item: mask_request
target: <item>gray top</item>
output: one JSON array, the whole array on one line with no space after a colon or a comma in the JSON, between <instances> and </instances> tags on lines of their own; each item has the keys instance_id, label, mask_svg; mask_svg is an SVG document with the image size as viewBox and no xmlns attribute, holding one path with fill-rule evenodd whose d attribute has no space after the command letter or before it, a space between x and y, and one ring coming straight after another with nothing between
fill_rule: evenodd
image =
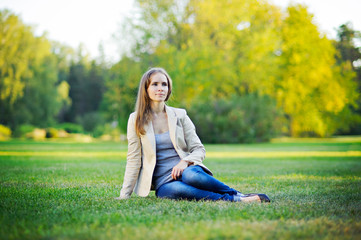
<instances>
[{"instance_id":1,"label":"gray top","mask_svg":"<svg viewBox=\"0 0 361 240\"><path fill-rule=\"evenodd\" d=\"M161 134L155 134L156 146L156 165L154 170L152 182L156 190L162 185L169 182L173 180L171 176L171 173L174 166L180 162L180 158L173 145L170 138L169 131Z\"/></svg>"}]
</instances>

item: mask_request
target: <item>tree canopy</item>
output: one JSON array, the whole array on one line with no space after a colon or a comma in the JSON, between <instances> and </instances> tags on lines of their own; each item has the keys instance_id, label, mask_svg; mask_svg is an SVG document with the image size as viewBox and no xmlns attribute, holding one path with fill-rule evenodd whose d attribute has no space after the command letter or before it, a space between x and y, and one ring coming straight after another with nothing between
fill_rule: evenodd
<instances>
[{"instance_id":1,"label":"tree canopy","mask_svg":"<svg viewBox=\"0 0 361 240\"><path fill-rule=\"evenodd\" d=\"M125 132L129 114L133 111L140 77L148 68L157 66L165 68L173 80L173 94L168 103L176 107L185 107L194 120L202 140L206 142L241 142L266 141L278 134L293 136L329 136L336 133L357 133L361 120L360 104L361 74L361 50L354 43L361 36L348 23L340 26L337 40L330 40L319 30L306 6L293 3L285 11L265 0L235 0L231 1L203 0L176 1L172 0L136 0L136 13L123 24L119 33L119 42L126 43L128 49L123 49L121 61L113 64L105 63L104 56L96 60L89 59L82 46L75 50L64 45L49 40L44 36L35 36L31 27L23 23L19 17L6 10L0 11L0 123L15 129L23 123L46 127L61 122L80 123L87 132L97 131L107 122Z\"/></svg>"},{"instance_id":2,"label":"tree canopy","mask_svg":"<svg viewBox=\"0 0 361 240\"><path fill-rule=\"evenodd\" d=\"M309 135L324 136L332 135L340 126L339 121L351 105L356 105L357 90L353 72L342 68L335 58L337 51L331 41L320 32L306 6L300 5L290 5L285 13L267 1L239 0L225 2L213 0L207 1L153 1L143 0L138 2L138 17L130 19L126 24L130 25L134 31L130 35L134 43L130 57L133 61L124 69L130 70L133 66L144 70L152 66L162 66L169 72L174 81L174 96L171 100L172 104L191 108L201 102L205 104L216 99L229 100L235 96L241 97L250 94L266 95L276 100L276 104L283 112L286 120L283 127L283 132L295 136Z\"/></svg>"}]
</instances>

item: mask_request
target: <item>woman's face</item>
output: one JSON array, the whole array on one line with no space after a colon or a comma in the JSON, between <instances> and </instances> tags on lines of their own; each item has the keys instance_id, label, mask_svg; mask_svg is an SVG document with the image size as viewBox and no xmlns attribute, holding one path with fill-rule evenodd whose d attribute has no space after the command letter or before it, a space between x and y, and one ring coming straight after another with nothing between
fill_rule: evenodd
<instances>
[{"instance_id":1,"label":"woman's face","mask_svg":"<svg viewBox=\"0 0 361 240\"><path fill-rule=\"evenodd\" d=\"M153 74L152 75L150 79L151 81L148 87L147 92L150 99L155 102L164 102L167 96L168 92L168 82L166 76L163 74L158 72Z\"/></svg>"}]
</instances>

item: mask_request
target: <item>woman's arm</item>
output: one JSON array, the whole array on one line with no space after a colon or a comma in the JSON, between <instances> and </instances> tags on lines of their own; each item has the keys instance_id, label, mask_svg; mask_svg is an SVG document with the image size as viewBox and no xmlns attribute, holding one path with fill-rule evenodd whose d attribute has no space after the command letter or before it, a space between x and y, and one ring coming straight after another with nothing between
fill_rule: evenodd
<instances>
[{"instance_id":1,"label":"woman's arm","mask_svg":"<svg viewBox=\"0 0 361 240\"><path fill-rule=\"evenodd\" d=\"M194 163L195 164L200 163L204 160L206 151L197 134L196 135L196 130L194 125L190 118L189 118L187 114L186 114L182 121L183 128L185 141L186 141L187 147L190 154L182 159L182 160L186 161L190 163Z\"/></svg>"},{"instance_id":2,"label":"woman's arm","mask_svg":"<svg viewBox=\"0 0 361 240\"><path fill-rule=\"evenodd\" d=\"M138 177L140 171L141 165L141 144L140 139L136 133L135 128L135 115L134 113L130 115L128 122L127 133L128 145L127 162L126 167L123 184L120 194L120 199L126 199L130 197L132 193Z\"/></svg>"},{"instance_id":3,"label":"woman's arm","mask_svg":"<svg viewBox=\"0 0 361 240\"><path fill-rule=\"evenodd\" d=\"M185 169L186 168L190 165L196 164L194 165L196 165L202 162L205 157L205 149L198 136L196 133L194 125L190 119L187 115L185 110L183 110L185 115L184 116L181 120L183 129L184 137L185 142L187 146L187 150L186 151L190 153L188 156L182 158L182 159L177 165L173 167L171 175L173 179L178 179L182 174Z\"/></svg>"}]
</instances>

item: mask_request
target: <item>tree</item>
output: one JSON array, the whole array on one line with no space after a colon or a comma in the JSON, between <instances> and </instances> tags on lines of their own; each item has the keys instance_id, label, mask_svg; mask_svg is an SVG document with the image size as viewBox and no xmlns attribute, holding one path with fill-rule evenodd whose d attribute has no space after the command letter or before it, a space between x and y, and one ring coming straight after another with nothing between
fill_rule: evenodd
<instances>
[{"instance_id":1,"label":"tree","mask_svg":"<svg viewBox=\"0 0 361 240\"><path fill-rule=\"evenodd\" d=\"M128 57L124 57L121 61L113 65L109 71L109 75L105 82L107 91L104 94L104 98L102 104L102 109L107 113L107 119L113 121L117 121L119 126L122 131L126 132L127 123L130 112L131 114L134 110L135 103L137 92L138 84L140 80L142 72L141 64L132 60Z\"/></svg>"},{"instance_id":2,"label":"tree","mask_svg":"<svg viewBox=\"0 0 361 240\"><path fill-rule=\"evenodd\" d=\"M25 79L25 88L23 97L15 101L12 113L12 121L13 127L15 127L25 123L40 127L47 127L55 123L55 117L60 109L59 94L57 88L57 71L55 58L53 55L49 55L42 60L38 65L33 65L29 68L32 69L33 77ZM50 44L48 49L50 51Z\"/></svg>"},{"instance_id":3,"label":"tree","mask_svg":"<svg viewBox=\"0 0 361 240\"><path fill-rule=\"evenodd\" d=\"M89 112L96 111L100 108L100 105L102 101L104 92L105 90L105 78L107 74L106 69L99 65L98 66L94 60L93 62L92 60L90 69L88 73L88 78L86 86L87 92L86 99L87 97L87 104L89 105L88 110Z\"/></svg>"},{"instance_id":4,"label":"tree","mask_svg":"<svg viewBox=\"0 0 361 240\"><path fill-rule=\"evenodd\" d=\"M305 133L311 133L320 136L330 135L337 130L336 117L348 104L352 104L355 100L354 84L348 76L342 76L340 69L336 67L335 56L336 51L331 42L326 37L321 35L317 28L313 23L313 15L308 13L307 8L301 5L288 6L288 14L284 20L281 32L282 41L282 51L281 55L282 61L282 76L277 95L278 102L282 106L290 121L290 132L292 136L298 136Z\"/></svg>"},{"instance_id":5,"label":"tree","mask_svg":"<svg viewBox=\"0 0 361 240\"><path fill-rule=\"evenodd\" d=\"M51 51L51 45L45 36L35 37L31 28L22 23L20 19L9 11L5 10L0 12L0 22L1 26L0 31L0 123L13 127L13 129L24 123L42 126L46 126L52 124L59 108L57 87L58 79L55 57Z\"/></svg>"},{"instance_id":6,"label":"tree","mask_svg":"<svg viewBox=\"0 0 361 240\"><path fill-rule=\"evenodd\" d=\"M81 53L78 53L78 62L72 62L69 69L69 73L67 81L69 85L69 95L72 104L65 114L64 120L68 122L76 122L82 125L86 131L91 131L104 120L99 112L105 89L105 78L107 77L108 71L104 65L100 64L98 65L94 60L89 63L86 57L82 57Z\"/></svg>"},{"instance_id":7,"label":"tree","mask_svg":"<svg viewBox=\"0 0 361 240\"><path fill-rule=\"evenodd\" d=\"M57 115L57 122L64 122L65 120L66 114L71 106L72 102L69 96L70 86L67 81L69 76L69 69L73 60L75 57L75 50L70 47L65 45L58 42L52 41L51 44L51 51L56 59L56 64L58 76L58 100L61 106L59 111Z\"/></svg>"},{"instance_id":8,"label":"tree","mask_svg":"<svg viewBox=\"0 0 361 240\"><path fill-rule=\"evenodd\" d=\"M126 24L133 26L136 31L130 36L135 36L133 53L118 64L123 67L118 69L125 72L119 75L128 76L129 69L140 68L140 73L151 66L161 66L165 68L173 79L173 97L169 100L173 106L185 106L189 109L199 107L199 102L205 103L217 99L229 100L233 96L238 96L252 92L267 94L273 91L267 86L272 86L272 74L275 70L275 63L278 59L275 52L279 47L280 41L277 41L277 32L275 27L280 24L279 9L270 5L251 0L245 1L234 1L225 3L217 1L163 1L139 1L139 17ZM109 87L108 99L118 100L114 111L121 111L120 102L128 102L123 97L127 91L121 90L128 87L127 77L113 80L119 87ZM251 29L243 29L239 25L251 22ZM249 43L253 38L257 38L257 42L250 47ZM135 98L135 93L132 99L128 104L133 105ZM277 20L269 22L270 17ZM127 119L129 113L125 111L127 115L123 117ZM254 19L253 15L257 14L258 18ZM254 59L253 63L247 58ZM139 75L135 82L139 82Z\"/></svg>"},{"instance_id":9,"label":"tree","mask_svg":"<svg viewBox=\"0 0 361 240\"><path fill-rule=\"evenodd\" d=\"M286 13L266 1L246 0L225 1L207 0L181 1L139 0L137 16L125 24L136 30L127 36L133 37L133 48L126 61L122 61L122 71L139 68L144 72L148 67L157 66L164 67L173 79L175 98L170 100L172 105L190 108L199 108L198 103L206 104L216 100L229 101L233 98L252 99L244 97L252 94L262 97L275 99L279 108L286 114L289 135L296 136L311 134L318 136L332 135L340 126L339 121L347 115L347 108L354 104L357 94L350 72L344 71L337 65L335 59L336 49L332 46L332 42L320 33L306 7L299 5L290 6ZM122 86L127 89L127 81L123 81Z\"/></svg>"},{"instance_id":10,"label":"tree","mask_svg":"<svg viewBox=\"0 0 361 240\"><path fill-rule=\"evenodd\" d=\"M80 63L72 63L70 67L67 81L70 87L69 94L72 104L69 110L64 117L67 122L75 122L77 116L81 116L85 114L85 113L89 111L87 104L87 90L86 85L87 71L86 66L79 62Z\"/></svg>"},{"instance_id":11,"label":"tree","mask_svg":"<svg viewBox=\"0 0 361 240\"><path fill-rule=\"evenodd\" d=\"M355 63L361 59L361 47L356 47L355 41L357 40L361 40L361 32L354 30L351 23L345 23L347 24L343 24L338 28L337 33L337 42L335 42L336 47L339 51L340 55L336 56L339 62L348 61L350 62L353 69L355 70L361 68L360 64Z\"/></svg>"},{"instance_id":12,"label":"tree","mask_svg":"<svg viewBox=\"0 0 361 240\"><path fill-rule=\"evenodd\" d=\"M23 96L23 91L25 86L24 77L31 76L31 71L29 67L30 62L36 57L34 52L32 50L32 46L34 46L36 39L33 35L31 28L23 24L19 17L6 10L1 10L0 13L0 100L6 104L12 105L15 101L17 99Z\"/></svg>"},{"instance_id":13,"label":"tree","mask_svg":"<svg viewBox=\"0 0 361 240\"><path fill-rule=\"evenodd\" d=\"M361 48L356 46L356 40L361 41L361 32L354 30L351 23L347 23L341 25L338 29L337 40L333 43L338 51L336 55L336 59L339 66L343 74L349 76L354 79L357 83L357 90L358 94L356 97L358 101L354 104L350 105L349 108L345 109L341 121L343 126L340 126L339 131L340 133L349 134L361 134L361 77Z\"/></svg>"},{"instance_id":14,"label":"tree","mask_svg":"<svg viewBox=\"0 0 361 240\"><path fill-rule=\"evenodd\" d=\"M253 0L241 1L222 2L213 0L209 1L160 1L150 1L144 0L139 2L139 17L126 23L136 29L135 33L130 35L137 37L132 41L138 43L134 45L133 53L134 59L140 62L147 68L151 66L162 66L168 70L174 81L174 93L177 104L188 107L200 99L228 98L234 94L243 94L247 92L261 92L265 94L271 94L279 59L275 53L280 47L277 30L281 22L279 9L266 3Z\"/></svg>"}]
</instances>

